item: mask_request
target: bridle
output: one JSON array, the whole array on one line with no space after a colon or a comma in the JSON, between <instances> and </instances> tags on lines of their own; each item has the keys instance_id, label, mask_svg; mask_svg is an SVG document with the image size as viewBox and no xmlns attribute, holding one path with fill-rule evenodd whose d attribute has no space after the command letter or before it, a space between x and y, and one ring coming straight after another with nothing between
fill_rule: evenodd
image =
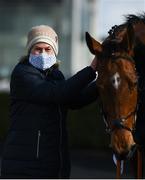
<instances>
[{"instance_id":1,"label":"bridle","mask_svg":"<svg viewBox=\"0 0 145 180\"><path fill-rule=\"evenodd\" d=\"M120 118L112 119L112 122L111 120L113 127L113 128L109 126L108 121L108 116L110 120L112 118L110 118L111 116L107 113L105 112L103 108L101 110L103 111L101 112L106 126L106 132L110 134L117 128L118 129L122 129L132 132L130 133L134 133L135 129L136 117L137 108L135 108L135 110L131 112L130 112L125 116L121 116ZM132 116L134 116L133 128L130 128L124 125L124 123Z\"/></svg>"},{"instance_id":2,"label":"bridle","mask_svg":"<svg viewBox=\"0 0 145 180\"><path fill-rule=\"evenodd\" d=\"M122 129L132 132L130 133L134 133L135 129L136 120L136 116L138 104L138 102L134 110L128 113L127 115L123 116L120 115L119 118L114 119L112 118L113 116L104 110L103 106L102 104L101 113L102 114L106 127L106 132L110 134L116 129ZM125 60L132 61L130 62L135 63L133 58L127 54L125 55L117 55L114 53L112 53L112 61L115 61L121 58ZM134 116L133 121L133 127L131 128L127 127L124 123L132 116ZM108 119L112 119L112 126L114 127L110 127L108 121ZM137 82L135 87L137 88Z\"/></svg>"}]
</instances>

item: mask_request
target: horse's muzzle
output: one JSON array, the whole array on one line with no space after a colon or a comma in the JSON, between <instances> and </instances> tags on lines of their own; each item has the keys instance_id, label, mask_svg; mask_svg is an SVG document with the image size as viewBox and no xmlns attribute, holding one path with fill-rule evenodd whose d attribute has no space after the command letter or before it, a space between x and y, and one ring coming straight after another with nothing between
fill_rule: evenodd
<instances>
[{"instance_id":1,"label":"horse's muzzle","mask_svg":"<svg viewBox=\"0 0 145 180\"><path fill-rule=\"evenodd\" d=\"M115 152L114 152L116 157L118 160L122 160L131 159L135 152L136 152L137 148L136 144L132 145L132 146L129 152L123 153L124 154L119 154Z\"/></svg>"}]
</instances>

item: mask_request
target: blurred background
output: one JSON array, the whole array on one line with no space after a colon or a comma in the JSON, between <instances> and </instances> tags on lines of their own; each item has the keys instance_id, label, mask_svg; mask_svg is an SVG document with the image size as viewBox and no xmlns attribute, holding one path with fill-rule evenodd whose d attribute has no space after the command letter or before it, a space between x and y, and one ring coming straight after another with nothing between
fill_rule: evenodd
<instances>
[{"instance_id":1,"label":"blurred background","mask_svg":"<svg viewBox=\"0 0 145 180\"><path fill-rule=\"evenodd\" d=\"M68 0L0 0L0 78L0 137L1 147L3 144L8 130L9 120L9 85L11 72L18 61L19 61L20 57L26 54L26 49L25 49L27 33L32 26L43 24L51 26L55 29L59 37L59 52L58 59L61 60L60 68L64 73L67 79L68 78L79 70L90 64L93 57L86 46L85 37L85 32L87 31L96 39L101 42L108 34L109 29L113 26L123 23L125 19L124 15L131 14L136 14L143 13L145 9L145 0ZM112 161L112 153L109 147L109 137L105 131L105 126L100 114L98 103L96 102L79 110L69 111L68 122L69 137L72 161L72 178L115 178L115 167Z\"/></svg>"}]
</instances>

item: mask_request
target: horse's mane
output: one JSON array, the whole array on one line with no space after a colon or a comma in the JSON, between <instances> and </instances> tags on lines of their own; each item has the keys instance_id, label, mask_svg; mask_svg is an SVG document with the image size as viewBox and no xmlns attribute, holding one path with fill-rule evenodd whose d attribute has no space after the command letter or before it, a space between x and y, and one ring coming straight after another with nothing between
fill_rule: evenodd
<instances>
[{"instance_id":1,"label":"horse's mane","mask_svg":"<svg viewBox=\"0 0 145 180\"><path fill-rule=\"evenodd\" d=\"M132 14L129 14L125 16L126 21L127 25L128 23L133 24L139 23L140 22L145 23L145 13L141 14L135 15Z\"/></svg>"},{"instance_id":2,"label":"horse's mane","mask_svg":"<svg viewBox=\"0 0 145 180\"><path fill-rule=\"evenodd\" d=\"M117 30L121 31L122 30L129 25L134 25L138 23L141 23L145 24L145 13L141 14L139 14L137 15L131 14L125 15L125 22L123 24L112 26L112 27L108 32L110 36L112 34Z\"/></svg>"},{"instance_id":3,"label":"horse's mane","mask_svg":"<svg viewBox=\"0 0 145 180\"><path fill-rule=\"evenodd\" d=\"M140 79L144 79L145 77L144 73L145 65L145 44L144 44L139 41L138 42L138 43L134 50L134 59L136 63L136 67L138 72L139 72L139 76L143 77ZM141 14L135 15L130 14L125 16L126 18L126 22L124 23L128 24L135 25L139 23L144 24L145 26L145 13ZM143 83L144 85L142 86L145 86L145 83Z\"/></svg>"},{"instance_id":4,"label":"horse's mane","mask_svg":"<svg viewBox=\"0 0 145 180\"><path fill-rule=\"evenodd\" d=\"M131 14L125 15L125 20L123 24L113 26L108 32L109 36L104 40L103 44L104 48L105 46L107 50L110 55L112 51L120 48L120 43L116 42L112 42L112 38L113 40L115 37L115 33L123 31L123 29L127 28L131 28L128 26L136 26L138 24L144 24L145 26L145 13L141 13L143 14L136 14L138 15ZM145 67L145 44L144 44L139 40L136 41L137 44L134 49L134 57L133 57L136 63L137 70L139 73L139 75L144 77L145 75L144 71ZM132 38L134 38L133 36Z\"/></svg>"}]
</instances>

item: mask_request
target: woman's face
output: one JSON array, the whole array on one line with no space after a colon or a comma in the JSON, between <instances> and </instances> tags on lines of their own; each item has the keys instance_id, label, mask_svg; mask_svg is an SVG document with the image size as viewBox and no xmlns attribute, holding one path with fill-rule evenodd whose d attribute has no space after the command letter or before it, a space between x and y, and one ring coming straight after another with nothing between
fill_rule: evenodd
<instances>
[{"instance_id":1,"label":"woman's face","mask_svg":"<svg viewBox=\"0 0 145 180\"><path fill-rule=\"evenodd\" d=\"M30 52L30 53L34 55L38 55L44 52L48 54L49 55L54 55L54 51L51 45L50 45L46 43L45 43L41 42L43 43L39 42L41 43L36 43L32 48Z\"/></svg>"}]
</instances>

